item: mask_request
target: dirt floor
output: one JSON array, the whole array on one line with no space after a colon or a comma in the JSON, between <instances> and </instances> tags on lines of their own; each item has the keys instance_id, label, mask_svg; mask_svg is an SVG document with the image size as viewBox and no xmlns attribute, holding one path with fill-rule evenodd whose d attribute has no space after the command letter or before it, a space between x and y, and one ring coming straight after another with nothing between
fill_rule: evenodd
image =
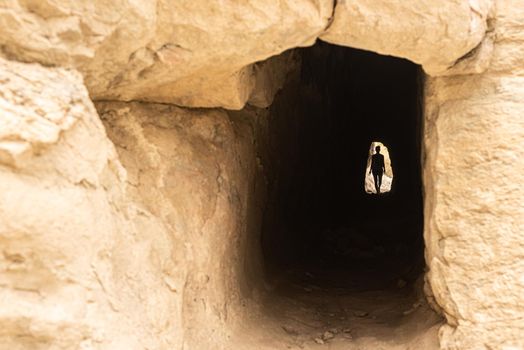
<instances>
[{"instance_id":1,"label":"dirt floor","mask_svg":"<svg viewBox=\"0 0 524 350\"><path fill-rule=\"evenodd\" d=\"M425 350L438 349L437 332L443 320L428 306L423 293L423 258L421 254L409 255L410 248L389 231L404 227L395 220L388 220L385 228L381 222L365 223L369 230L344 228L323 231L307 244L302 257L286 267L276 266L267 269L266 290L258 300L259 310L253 313L253 320L243 328L231 349L310 349L379 350L402 349ZM374 235L383 239L373 239Z\"/></svg>"},{"instance_id":2,"label":"dirt floor","mask_svg":"<svg viewBox=\"0 0 524 350\"><path fill-rule=\"evenodd\" d=\"M312 272L289 270L281 279L269 288L273 289L263 298L261 314L255 317L252 324L244 329L231 348L240 349L331 349L358 350L402 349L425 350L438 349L437 330L442 321L429 307L425 301L420 290L421 281L406 286L401 279L396 285L386 289L371 291L360 291L354 288L342 287L322 287L318 284L325 285L326 277L317 278Z\"/></svg>"}]
</instances>

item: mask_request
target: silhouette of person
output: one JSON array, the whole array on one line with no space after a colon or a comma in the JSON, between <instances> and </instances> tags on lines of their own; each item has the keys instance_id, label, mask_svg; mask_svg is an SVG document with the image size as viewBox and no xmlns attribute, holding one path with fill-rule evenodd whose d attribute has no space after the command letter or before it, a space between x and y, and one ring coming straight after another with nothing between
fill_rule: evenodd
<instances>
[{"instance_id":1,"label":"silhouette of person","mask_svg":"<svg viewBox=\"0 0 524 350\"><path fill-rule=\"evenodd\" d=\"M380 189L382 181L382 177L385 172L385 168L384 157L380 152L380 146L376 146L375 149L376 153L372 156L370 172L370 175L372 172L376 191L377 194L380 194Z\"/></svg>"}]
</instances>

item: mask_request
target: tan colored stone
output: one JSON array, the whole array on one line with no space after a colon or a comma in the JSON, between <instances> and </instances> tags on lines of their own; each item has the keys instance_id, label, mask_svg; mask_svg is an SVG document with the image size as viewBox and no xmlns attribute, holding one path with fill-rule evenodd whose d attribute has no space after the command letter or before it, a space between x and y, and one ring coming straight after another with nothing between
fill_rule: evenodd
<instances>
[{"instance_id":1,"label":"tan colored stone","mask_svg":"<svg viewBox=\"0 0 524 350\"><path fill-rule=\"evenodd\" d=\"M455 62L472 50L481 42L487 29L487 20L492 4L491 0L470 0L466 1L428 0L412 2L408 1L398 1L376 0L372 1L350 0L339 0L336 5L334 19L330 27L320 38L328 42L376 52L381 54L402 57L422 65L426 73L430 75L440 75L455 64Z\"/></svg>"},{"instance_id":2,"label":"tan colored stone","mask_svg":"<svg viewBox=\"0 0 524 350\"><path fill-rule=\"evenodd\" d=\"M10 0L0 5L0 43L4 54L12 59L54 65L74 66L83 73L90 95L95 99L132 100L172 103L196 107L210 107L217 106L240 109L250 96L254 81L247 66L293 47L311 45L327 25L332 12L332 0L306 0L277 2L270 0L247 2L241 1L222 3L188 0L174 2L165 0L147 1L110 1Z\"/></svg>"},{"instance_id":3,"label":"tan colored stone","mask_svg":"<svg viewBox=\"0 0 524 350\"><path fill-rule=\"evenodd\" d=\"M426 260L429 268L428 279L433 295L443 311L449 323L440 330L441 348L446 349L524 349L524 303L524 263L521 233L524 229L524 208L522 204L524 176L524 163L521 155L524 136L524 79L519 75L521 63L511 60L493 60L486 73L479 75L433 78L426 82L425 189L426 197L425 220ZM495 30L494 57L506 57L521 51L522 41L514 37L524 18L524 10L509 6L510 1L500 1Z\"/></svg>"},{"instance_id":4,"label":"tan colored stone","mask_svg":"<svg viewBox=\"0 0 524 350\"><path fill-rule=\"evenodd\" d=\"M236 72L217 73L214 75L183 79L157 87L151 92L154 96L147 94L138 99L145 101L154 101L175 104L181 106L206 107L209 108L218 106L233 110L238 110L243 108L252 92L256 83L256 78L254 74L252 65L249 65Z\"/></svg>"},{"instance_id":5,"label":"tan colored stone","mask_svg":"<svg viewBox=\"0 0 524 350\"><path fill-rule=\"evenodd\" d=\"M178 333L181 296L173 292L164 280L169 277L173 243L164 227L153 218L139 212L125 194L125 172L116 157L116 153L106 134L78 73L65 70L3 61L0 66L2 79L0 118L2 137L0 143L3 147L7 139L17 140L26 150L27 157L21 158L4 147L4 157L0 166L0 308L0 349L111 349L158 348L160 344L176 348L183 339ZM138 232L148 232L149 238L141 237Z\"/></svg>"},{"instance_id":6,"label":"tan colored stone","mask_svg":"<svg viewBox=\"0 0 524 350\"><path fill-rule=\"evenodd\" d=\"M184 332L184 344L189 349L228 349L225 345L235 328L240 326L250 312L245 306L246 299L260 282L260 262L257 231L260 225L261 202L254 191L256 174L258 170L250 125L231 119L224 110L189 110L172 106L156 104L101 102L97 107L108 129L109 135L116 145L123 164L128 173L129 195L142 209L145 215L155 216L169 230L174 247L173 262L165 267L171 269L173 286L183 297L180 330ZM147 238L151 233L144 231L139 234Z\"/></svg>"},{"instance_id":7,"label":"tan colored stone","mask_svg":"<svg viewBox=\"0 0 524 350\"><path fill-rule=\"evenodd\" d=\"M257 119L258 110L250 106L237 114L217 109L193 110L151 103L98 102L97 107L102 115L109 138L89 98L104 99L156 101L198 107L242 108L248 100L251 105L266 108L298 62L292 52L276 55L290 48L311 44L327 25L333 5L329 0L208 2L202 1L132 1L6 0L0 3L0 45L2 56L16 61L37 62L47 66L0 60L0 349L230 349L230 335L246 326L250 314L258 326L256 287L261 284L257 237L264 186L260 173L262 165L253 144L266 142L267 130L255 141L255 126L245 121ZM524 7L511 0L498 0L493 14L490 0L408 2L339 0L331 27L322 36L323 40L410 59L421 64L431 76L425 82L424 164L427 295L448 320L439 332L442 350L524 349L524 259L521 236L524 229L522 141L524 137ZM259 123L267 123L267 115L261 115Z\"/></svg>"},{"instance_id":8,"label":"tan colored stone","mask_svg":"<svg viewBox=\"0 0 524 350\"><path fill-rule=\"evenodd\" d=\"M87 91L76 88L83 83L81 77L78 73L68 71L64 69L48 70L41 69L36 65L29 65L11 62L0 59L0 80L2 87L0 94L0 107L2 114L0 121L0 162L9 165L15 165L24 159L36 155L41 152L43 147L57 143L61 133L73 127L78 120L85 114L94 113Z\"/></svg>"},{"instance_id":9,"label":"tan colored stone","mask_svg":"<svg viewBox=\"0 0 524 350\"><path fill-rule=\"evenodd\" d=\"M270 58L267 60L254 65L254 71L256 83L248 102L250 104L257 107L264 108L269 107L272 103L275 95L284 85L291 73L300 69L300 55L295 51L289 51L280 55Z\"/></svg>"},{"instance_id":10,"label":"tan colored stone","mask_svg":"<svg viewBox=\"0 0 524 350\"><path fill-rule=\"evenodd\" d=\"M1 61L3 84L0 122L6 135L19 138L28 151L28 157L0 165L0 349L120 349L205 348L224 349L230 335L249 313L243 305L259 279L256 234L247 232L259 228L260 202L255 192L255 176L258 171L250 126L220 110L186 110L172 106L151 104L101 103L99 107L125 167L121 165L83 85L79 74L65 69L45 68L38 65ZM35 117L40 109L46 111L44 120Z\"/></svg>"},{"instance_id":11,"label":"tan colored stone","mask_svg":"<svg viewBox=\"0 0 524 350\"><path fill-rule=\"evenodd\" d=\"M524 330L522 299L524 292L524 262L522 253L520 232L524 229L524 209L521 204L524 164L518 155L521 151L517 145L524 136L524 123L521 116L524 106L513 98L519 94L524 97L523 78L479 76L467 78L443 78L427 83L427 121L425 181L427 197L425 218L427 223L426 238L429 279L435 299L443 309L450 325L442 330L441 340L448 345L444 349L489 349L504 343L515 346L523 346L521 335ZM497 324L499 328L496 337L489 330Z\"/></svg>"}]
</instances>

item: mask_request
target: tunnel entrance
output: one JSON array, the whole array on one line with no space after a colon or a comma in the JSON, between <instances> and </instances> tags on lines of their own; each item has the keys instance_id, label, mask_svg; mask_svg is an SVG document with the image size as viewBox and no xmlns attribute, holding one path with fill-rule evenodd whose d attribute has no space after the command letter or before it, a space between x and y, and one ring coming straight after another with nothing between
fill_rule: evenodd
<instances>
[{"instance_id":1,"label":"tunnel entrance","mask_svg":"<svg viewBox=\"0 0 524 350\"><path fill-rule=\"evenodd\" d=\"M307 308L310 302L315 310L330 309L334 302L343 313L330 312L343 320L355 315L340 305L349 296L368 295L357 303L370 306L363 314L372 315L373 304L381 304L382 312L373 316L386 323L399 322L411 306L423 303L421 275L424 269L423 213L420 152L422 115L421 100L421 74L418 66L406 60L320 42L310 48L300 49L301 68L277 96L269 111L268 132L270 138L267 157L269 166L268 188L269 196L264 214L262 238L263 257L268 280L294 303L303 300L301 308ZM379 140L387 145L395 173L395 184L386 195L370 196L363 188L363 175L367 170L370 143ZM392 314L400 317L393 322ZM387 314L387 322L380 318ZM349 309L358 307L350 303Z\"/></svg>"},{"instance_id":2,"label":"tunnel entrance","mask_svg":"<svg viewBox=\"0 0 524 350\"><path fill-rule=\"evenodd\" d=\"M326 277L326 282L363 289L383 288L399 279L412 281L423 271L423 228L420 159L421 114L419 85L419 67L409 61L344 47L320 43L312 47L300 50L301 70L294 80L278 95L270 111L270 132L273 136L272 159L275 168L269 184L270 199L267 205L262 239L265 262L272 269L304 269ZM395 185L387 196L376 197L367 195L362 189L362 175L366 172L369 144L379 139L388 146L391 160L395 167ZM327 277L334 273L348 274L344 279Z\"/></svg>"}]
</instances>

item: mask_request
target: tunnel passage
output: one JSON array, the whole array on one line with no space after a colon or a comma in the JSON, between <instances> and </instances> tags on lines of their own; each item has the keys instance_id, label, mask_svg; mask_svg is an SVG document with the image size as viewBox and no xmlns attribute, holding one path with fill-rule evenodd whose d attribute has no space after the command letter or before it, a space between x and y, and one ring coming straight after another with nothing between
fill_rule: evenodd
<instances>
[{"instance_id":1,"label":"tunnel passage","mask_svg":"<svg viewBox=\"0 0 524 350\"><path fill-rule=\"evenodd\" d=\"M265 266L269 276L286 274L292 277L313 279L315 283L359 290L370 290L384 288L401 280L414 281L424 268L422 228L423 224L420 161L421 113L420 98L420 71L418 66L406 60L324 43L318 43L310 48L300 49L301 69L277 96L269 111L269 160L270 168L268 200L264 215L262 246ZM388 146L395 174L395 180L390 192L380 196L371 196L364 191L363 184L370 142L377 140Z\"/></svg>"}]
</instances>

